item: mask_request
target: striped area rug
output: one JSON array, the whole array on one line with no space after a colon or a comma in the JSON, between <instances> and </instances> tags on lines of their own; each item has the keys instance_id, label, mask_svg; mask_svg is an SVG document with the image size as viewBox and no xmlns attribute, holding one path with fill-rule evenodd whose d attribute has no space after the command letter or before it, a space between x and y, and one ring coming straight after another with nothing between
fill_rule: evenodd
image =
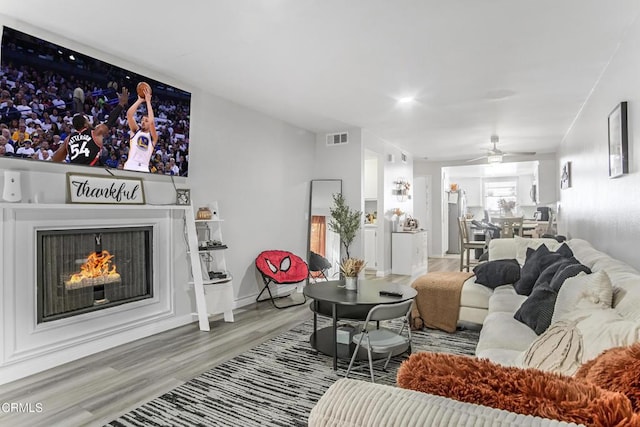
<instances>
[{"instance_id":1,"label":"striped area rug","mask_svg":"<svg viewBox=\"0 0 640 427\"><path fill-rule=\"evenodd\" d=\"M313 328L313 321L308 321L210 370L188 382L107 424L112 427L155 426L306 426L310 411L328 387L345 374L349 361L339 361L338 371L332 370L332 358L318 353L310 347L309 338ZM473 355L478 339L479 331L459 330L454 335L436 330L413 331L413 351L430 351ZM376 383L394 385L397 370L405 355L392 358L386 373L381 369L384 362L374 365ZM357 371L350 373L350 378L370 380L366 360ZM330 321L318 318L320 326L328 326ZM397 324L386 324L391 328Z\"/></svg>"}]
</instances>

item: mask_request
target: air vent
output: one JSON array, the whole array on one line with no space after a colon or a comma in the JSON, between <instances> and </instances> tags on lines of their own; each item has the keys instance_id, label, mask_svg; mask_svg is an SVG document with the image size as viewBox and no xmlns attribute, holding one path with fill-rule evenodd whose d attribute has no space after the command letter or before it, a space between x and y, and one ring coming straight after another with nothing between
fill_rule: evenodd
<instances>
[{"instance_id":1,"label":"air vent","mask_svg":"<svg viewBox=\"0 0 640 427\"><path fill-rule=\"evenodd\" d=\"M326 142L327 146L330 146L346 144L348 143L348 133L346 132L341 132L339 133L335 133L327 134L326 137Z\"/></svg>"}]
</instances>

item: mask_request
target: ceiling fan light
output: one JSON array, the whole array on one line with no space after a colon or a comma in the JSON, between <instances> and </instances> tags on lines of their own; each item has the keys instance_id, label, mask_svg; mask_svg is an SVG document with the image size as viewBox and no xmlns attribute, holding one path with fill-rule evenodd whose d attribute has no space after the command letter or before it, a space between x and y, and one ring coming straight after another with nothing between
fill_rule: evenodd
<instances>
[{"instance_id":1,"label":"ceiling fan light","mask_svg":"<svg viewBox=\"0 0 640 427\"><path fill-rule=\"evenodd\" d=\"M503 160L503 156L500 154L492 154L494 155L489 155L487 156L487 160L489 164L501 163Z\"/></svg>"}]
</instances>

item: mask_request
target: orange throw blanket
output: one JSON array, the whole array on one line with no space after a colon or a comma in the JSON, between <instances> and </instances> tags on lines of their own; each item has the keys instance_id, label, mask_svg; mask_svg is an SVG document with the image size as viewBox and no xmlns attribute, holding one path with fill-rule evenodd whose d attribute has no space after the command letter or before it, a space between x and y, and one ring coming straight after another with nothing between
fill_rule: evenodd
<instances>
[{"instance_id":1,"label":"orange throw blanket","mask_svg":"<svg viewBox=\"0 0 640 427\"><path fill-rule=\"evenodd\" d=\"M413 304L411 315L412 329L420 329L424 326L443 330L450 333L455 332L459 316L460 301L463 283L469 278L473 276L473 272L431 272L417 278L411 285L418 292Z\"/></svg>"}]
</instances>

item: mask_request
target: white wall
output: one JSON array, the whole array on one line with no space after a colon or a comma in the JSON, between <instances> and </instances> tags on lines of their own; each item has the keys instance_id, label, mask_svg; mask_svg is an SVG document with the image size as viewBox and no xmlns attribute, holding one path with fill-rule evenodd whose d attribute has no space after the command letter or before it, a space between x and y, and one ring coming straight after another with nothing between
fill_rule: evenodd
<instances>
[{"instance_id":1,"label":"white wall","mask_svg":"<svg viewBox=\"0 0 640 427\"><path fill-rule=\"evenodd\" d=\"M220 215L224 220L223 236L227 245L227 266L234 278L234 291L237 307L253 302L262 284L253 262L260 251L268 249L285 249L305 257L307 252L307 213L309 202L309 183L312 178L344 178L345 195L353 206L360 206L362 162L359 130L350 135L358 142L348 145L341 154L323 155L314 133L301 129L176 81L154 70L149 70L19 21L0 16L1 23L108 62L192 92L190 166L188 178L175 177L178 188L190 188L194 208L214 200L219 202ZM3 184L2 171L7 170L22 170L23 204L33 200L35 192L44 192L43 203L65 203L65 172L70 171L108 175L103 169L12 159L0 158L0 188ZM195 312L193 293L188 288L189 270L185 246L175 250L175 258L163 261L172 264L175 292L173 296L174 319L190 319L184 315ZM122 171L116 171L116 176L133 176L143 179L148 204L175 204L175 193L169 177ZM175 321L159 326L148 334L176 326ZM110 341L112 346L127 342L123 339ZM175 239L178 246L183 244L182 239ZM362 250L356 241L355 251ZM24 286L36 286L25 282Z\"/></svg>"},{"instance_id":2,"label":"white wall","mask_svg":"<svg viewBox=\"0 0 640 427\"><path fill-rule=\"evenodd\" d=\"M315 150L312 161L313 166L312 171L313 179L342 179L342 193L348 206L355 210L364 211L363 197L364 185L363 181L364 161L364 153L362 141L362 130L358 128L349 128L347 129L336 129L335 132L348 131L348 143L343 145L327 146L325 133L316 135ZM350 256L364 259L363 240L363 227L361 227L356 237L349 248ZM364 224L364 214L361 223Z\"/></svg>"},{"instance_id":3,"label":"white wall","mask_svg":"<svg viewBox=\"0 0 640 427\"><path fill-rule=\"evenodd\" d=\"M640 87L637 80L640 73L640 23L637 19L635 23L627 32L619 47L565 139L561 144L557 171L564 162L571 161L571 188L560 191L559 232L573 237L586 239L599 249L640 269L640 260L637 255L638 242L640 238L640 199L637 194L640 183ZM623 101L628 101L629 133L629 174L612 180L608 176L607 117L616 105ZM625 13L638 13L640 5L634 3L635 10L626 10Z\"/></svg>"},{"instance_id":4,"label":"white wall","mask_svg":"<svg viewBox=\"0 0 640 427\"><path fill-rule=\"evenodd\" d=\"M242 304L253 301L261 285L254 264L255 258L262 250L277 249L288 250L306 259L307 219L312 163L314 150L315 134L292 126L212 95L202 94L192 100L193 121L207 124L191 129L194 148L191 156L189 181L195 205L218 199L221 218L225 219L223 235L230 248L227 252L227 265L233 274L236 297Z\"/></svg>"},{"instance_id":5,"label":"white wall","mask_svg":"<svg viewBox=\"0 0 640 427\"><path fill-rule=\"evenodd\" d=\"M379 183L378 188L378 236L377 247L378 275L386 275L391 273L391 239L392 225L391 221L392 209L398 208L413 216L413 195L415 191L413 179L413 155L403 151L366 130L363 130L363 144L366 149L378 154ZM391 191L396 188L393 182L402 177L406 179L413 185L410 192L411 198L407 197L401 202ZM406 162L402 162L401 158L402 152L408 156Z\"/></svg>"}]
</instances>

